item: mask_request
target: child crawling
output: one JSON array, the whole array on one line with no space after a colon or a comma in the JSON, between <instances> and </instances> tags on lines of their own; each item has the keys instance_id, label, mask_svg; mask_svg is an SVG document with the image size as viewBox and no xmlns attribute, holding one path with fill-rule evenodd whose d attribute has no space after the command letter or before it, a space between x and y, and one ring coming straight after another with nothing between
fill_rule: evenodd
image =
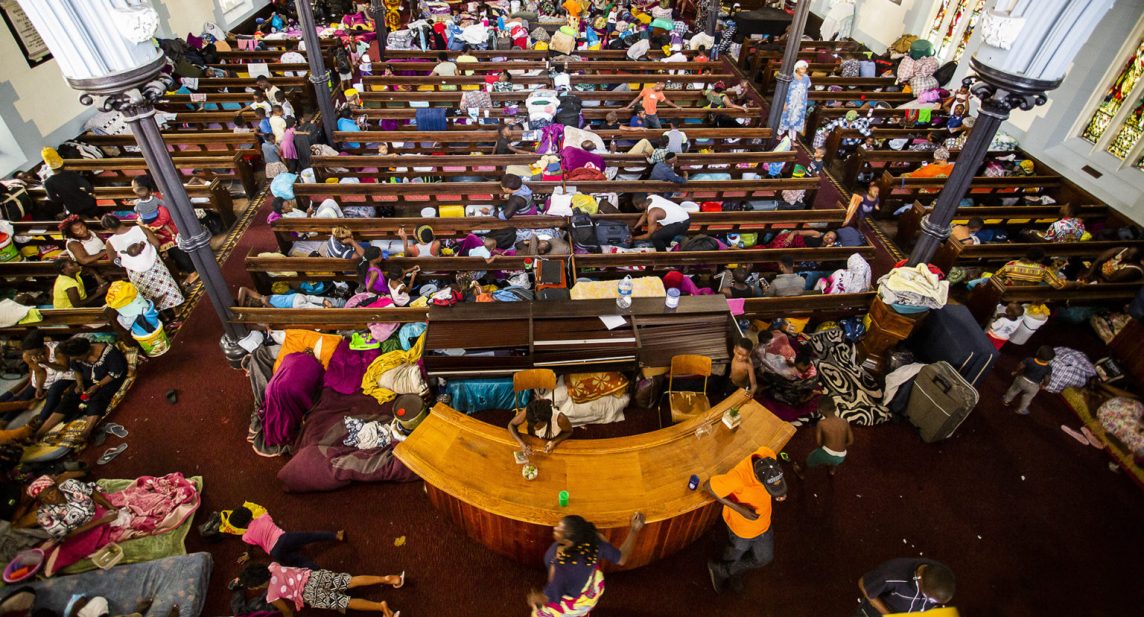
<instances>
[{"instance_id":1,"label":"child crawling","mask_svg":"<svg viewBox=\"0 0 1144 617\"><path fill-rule=\"evenodd\" d=\"M266 591L266 602L274 606L286 617L293 617L295 612L307 608L334 610L344 613L348 610L381 612L385 617L399 617L400 611L392 611L385 600L377 602L348 596L349 589L371 586L389 585L396 589L403 587L406 574L381 576L355 575L320 569L289 567L273 562L269 564L248 564L228 586L232 590L245 589Z\"/></svg>"}]
</instances>

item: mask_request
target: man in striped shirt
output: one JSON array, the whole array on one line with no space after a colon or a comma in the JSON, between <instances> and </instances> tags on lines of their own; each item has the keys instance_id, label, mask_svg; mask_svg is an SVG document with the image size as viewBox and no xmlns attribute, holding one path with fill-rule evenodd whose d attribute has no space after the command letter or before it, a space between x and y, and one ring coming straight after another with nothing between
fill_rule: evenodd
<instances>
[{"instance_id":1,"label":"man in striped shirt","mask_svg":"<svg viewBox=\"0 0 1144 617\"><path fill-rule=\"evenodd\" d=\"M858 617L873 617L894 613L920 613L951 602L955 589L955 577L951 570L943 564L929 559L899 558L885 562L859 579L858 584L860 591Z\"/></svg>"},{"instance_id":2,"label":"man in striped shirt","mask_svg":"<svg viewBox=\"0 0 1144 617\"><path fill-rule=\"evenodd\" d=\"M1044 265L1045 253L1041 248L1034 247L1027 252L1026 256L1021 259L1008 262L994 273L993 277L1005 285L1021 284L1030 285L1047 284L1057 289L1063 289L1069 285L1068 281L1061 278L1053 268Z\"/></svg>"}]
</instances>

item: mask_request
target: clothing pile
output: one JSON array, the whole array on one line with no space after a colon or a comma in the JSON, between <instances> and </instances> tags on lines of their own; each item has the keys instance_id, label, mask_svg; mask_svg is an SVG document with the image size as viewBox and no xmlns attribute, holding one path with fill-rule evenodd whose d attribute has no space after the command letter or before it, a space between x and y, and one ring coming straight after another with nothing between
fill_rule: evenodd
<instances>
[{"instance_id":1,"label":"clothing pile","mask_svg":"<svg viewBox=\"0 0 1144 617\"><path fill-rule=\"evenodd\" d=\"M923 263L912 268L904 267L895 268L878 280L878 291L880 299L886 304L935 309L941 309L948 302L949 282L942 280Z\"/></svg>"},{"instance_id":2,"label":"clothing pile","mask_svg":"<svg viewBox=\"0 0 1144 617\"><path fill-rule=\"evenodd\" d=\"M1084 353L1074 349L1062 346L1054 348L1055 356L1052 362L1052 371L1049 384L1045 388L1048 392L1059 393L1065 389L1071 387L1078 388L1083 387L1093 378L1097 376L1095 367Z\"/></svg>"}]
</instances>

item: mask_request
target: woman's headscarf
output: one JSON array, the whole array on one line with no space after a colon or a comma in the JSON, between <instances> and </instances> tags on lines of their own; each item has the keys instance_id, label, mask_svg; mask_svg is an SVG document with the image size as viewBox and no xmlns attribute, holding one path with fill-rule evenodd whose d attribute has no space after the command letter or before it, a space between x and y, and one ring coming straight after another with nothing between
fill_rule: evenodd
<instances>
[{"instance_id":1,"label":"woman's headscarf","mask_svg":"<svg viewBox=\"0 0 1144 617\"><path fill-rule=\"evenodd\" d=\"M55 483L52 477L48 475L42 475L30 483L26 490L28 495L33 498L37 498L43 491L55 485Z\"/></svg>"},{"instance_id":2,"label":"woman's headscarf","mask_svg":"<svg viewBox=\"0 0 1144 617\"><path fill-rule=\"evenodd\" d=\"M846 268L837 271L832 275L830 284L827 289L827 293L835 294L844 293L861 293L866 291L870 288L871 280L871 269L866 260L860 255L855 253L848 258Z\"/></svg>"},{"instance_id":3,"label":"woman's headscarf","mask_svg":"<svg viewBox=\"0 0 1144 617\"><path fill-rule=\"evenodd\" d=\"M414 236L418 243L423 244L427 244L433 242L435 238L432 228L428 225L420 225L415 230Z\"/></svg>"},{"instance_id":4,"label":"woman's headscarf","mask_svg":"<svg viewBox=\"0 0 1144 617\"><path fill-rule=\"evenodd\" d=\"M80 216L75 214L71 214L61 221L58 225L59 231L67 238L74 238L71 233L70 229L73 224L85 222Z\"/></svg>"}]
</instances>

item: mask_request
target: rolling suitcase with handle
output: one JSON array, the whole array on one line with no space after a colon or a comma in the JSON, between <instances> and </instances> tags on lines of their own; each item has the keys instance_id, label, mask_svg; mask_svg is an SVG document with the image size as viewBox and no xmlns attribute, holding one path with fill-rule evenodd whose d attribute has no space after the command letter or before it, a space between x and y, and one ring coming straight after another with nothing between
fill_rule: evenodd
<instances>
[{"instance_id":1,"label":"rolling suitcase with handle","mask_svg":"<svg viewBox=\"0 0 1144 617\"><path fill-rule=\"evenodd\" d=\"M907 407L907 416L912 424L918 428L923 441L930 443L948 438L952 435L976 405L978 401L978 394L974 387L956 370L948 362L940 361L923 367L915 378Z\"/></svg>"}]
</instances>

